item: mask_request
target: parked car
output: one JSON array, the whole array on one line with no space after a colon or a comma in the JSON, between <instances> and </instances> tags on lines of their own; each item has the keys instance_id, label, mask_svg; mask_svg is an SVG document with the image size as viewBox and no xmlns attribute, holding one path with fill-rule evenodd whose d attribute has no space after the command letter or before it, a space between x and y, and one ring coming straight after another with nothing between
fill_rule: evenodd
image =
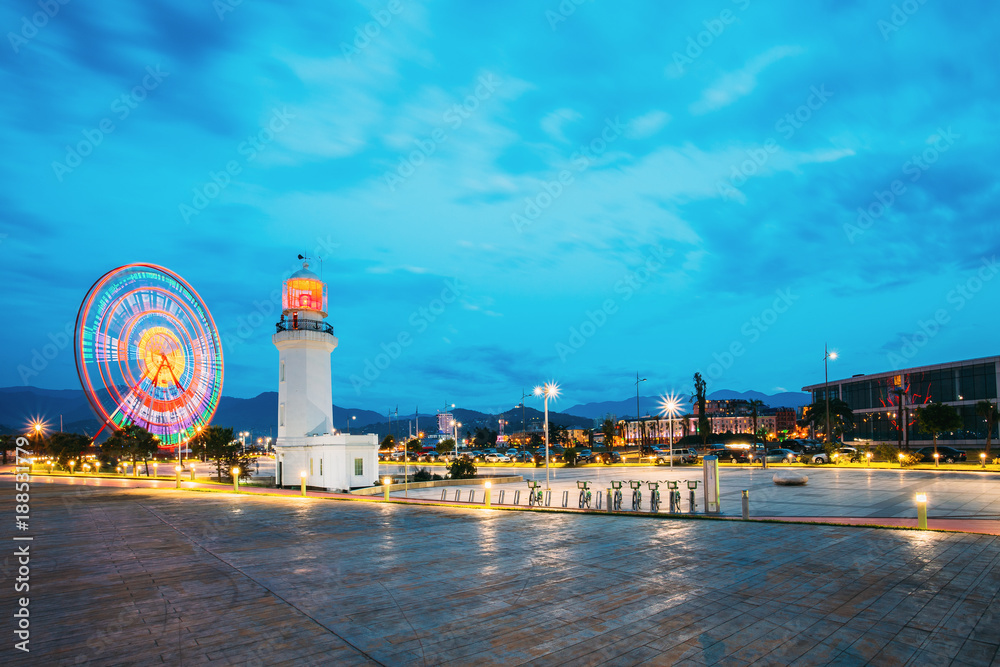
<instances>
[{"instance_id":1,"label":"parked car","mask_svg":"<svg viewBox=\"0 0 1000 667\"><path fill-rule=\"evenodd\" d=\"M797 454L789 449L780 448L768 450L766 453L760 452L756 453L753 458L753 463L758 463L765 459L769 463L774 463L794 461L797 459Z\"/></svg>"},{"instance_id":2,"label":"parked car","mask_svg":"<svg viewBox=\"0 0 1000 667\"><path fill-rule=\"evenodd\" d=\"M478 450L472 450L470 454L473 461L477 462L484 461L485 457L485 452Z\"/></svg>"},{"instance_id":3,"label":"parked car","mask_svg":"<svg viewBox=\"0 0 1000 667\"><path fill-rule=\"evenodd\" d=\"M512 458L512 461L517 462L533 462L533 456L531 452L525 451L520 451L516 456Z\"/></svg>"},{"instance_id":4,"label":"parked car","mask_svg":"<svg viewBox=\"0 0 1000 667\"><path fill-rule=\"evenodd\" d=\"M605 452L596 454L594 459L597 463L608 464L622 463L622 457L620 453L616 451Z\"/></svg>"},{"instance_id":5,"label":"parked car","mask_svg":"<svg viewBox=\"0 0 1000 667\"><path fill-rule=\"evenodd\" d=\"M847 446L839 447L836 453L836 458L840 460L847 459L845 460L855 461L859 460L861 456L860 452L855 447ZM808 461L817 464L825 464L830 462L830 457L824 450L813 454L806 455Z\"/></svg>"},{"instance_id":6,"label":"parked car","mask_svg":"<svg viewBox=\"0 0 1000 667\"><path fill-rule=\"evenodd\" d=\"M750 462L750 458L748 450L723 448L721 449L714 449L706 452L705 456L715 456L721 461L727 461L731 463L746 463Z\"/></svg>"},{"instance_id":7,"label":"parked car","mask_svg":"<svg viewBox=\"0 0 1000 667\"><path fill-rule=\"evenodd\" d=\"M947 446L939 446L936 448L939 455L939 461L947 463L954 463L960 461L965 462L967 458L966 452ZM921 455L923 462L934 462L934 447L925 447L917 450L915 453Z\"/></svg>"},{"instance_id":8,"label":"parked car","mask_svg":"<svg viewBox=\"0 0 1000 667\"><path fill-rule=\"evenodd\" d=\"M438 460L439 456L438 452L435 450L427 450L422 452L417 456L416 460L422 462L432 462Z\"/></svg>"},{"instance_id":9,"label":"parked car","mask_svg":"<svg viewBox=\"0 0 1000 667\"><path fill-rule=\"evenodd\" d=\"M391 453L390 460L396 462L400 462L404 460L404 451L396 451Z\"/></svg>"},{"instance_id":10,"label":"parked car","mask_svg":"<svg viewBox=\"0 0 1000 667\"><path fill-rule=\"evenodd\" d=\"M505 454L501 454L496 452L490 452L484 455L485 462L492 463L510 463L511 461L510 457Z\"/></svg>"},{"instance_id":11,"label":"parked car","mask_svg":"<svg viewBox=\"0 0 1000 667\"><path fill-rule=\"evenodd\" d=\"M445 463L450 463L454 461L456 457L454 451L451 451L442 453L438 456L438 462Z\"/></svg>"},{"instance_id":12,"label":"parked car","mask_svg":"<svg viewBox=\"0 0 1000 667\"><path fill-rule=\"evenodd\" d=\"M507 456L511 458L512 462L517 457L519 453L517 449L515 448L510 448L505 451Z\"/></svg>"},{"instance_id":13,"label":"parked car","mask_svg":"<svg viewBox=\"0 0 1000 667\"><path fill-rule=\"evenodd\" d=\"M588 449L582 449L577 451L576 457L577 463L590 463L593 459L593 454L592 450Z\"/></svg>"}]
</instances>

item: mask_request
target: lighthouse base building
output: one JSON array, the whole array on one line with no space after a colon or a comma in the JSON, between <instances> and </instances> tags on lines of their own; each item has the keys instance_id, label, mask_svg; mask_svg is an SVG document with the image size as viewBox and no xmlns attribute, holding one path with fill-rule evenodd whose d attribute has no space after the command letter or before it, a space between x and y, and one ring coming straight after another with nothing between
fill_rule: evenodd
<instances>
[{"instance_id":1,"label":"lighthouse base building","mask_svg":"<svg viewBox=\"0 0 1000 667\"><path fill-rule=\"evenodd\" d=\"M307 486L335 491L374 485L378 475L378 440L375 434L359 436L335 433L332 424L331 354L338 344L332 325L325 321L327 314L327 288L320 278L310 271L307 263L285 281L282 292L283 310L272 341L279 351L278 434L275 445L276 459L276 483L280 486L300 486L304 477Z\"/></svg>"}]
</instances>

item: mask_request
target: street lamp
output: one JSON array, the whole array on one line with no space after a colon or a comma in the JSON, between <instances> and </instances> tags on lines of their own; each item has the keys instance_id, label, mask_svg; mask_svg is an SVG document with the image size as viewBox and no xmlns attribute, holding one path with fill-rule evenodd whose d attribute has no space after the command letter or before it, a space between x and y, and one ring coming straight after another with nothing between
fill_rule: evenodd
<instances>
[{"instance_id":1,"label":"street lamp","mask_svg":"<svg viewBox=\"0 0 1000 667\"><path fill-rule=\"evenodd\" d=\"M825 440L828 444L830 440L831 423L830 414L829 386L828 379L828 359L837 359L838 353L829 351L825 343L824 350L824 368L825 378L824 391L826 403L826 427Z\"/></svg>"},{"instance_id":2,"label":"street lamp","mask_svg":"<svg viewBox=\"0 0 1000 667\"><path fill-rule=\"evenodd\" d=\"M669 424L669 434L668 438L670 455L670 467L673 467L673 418L680 412L681 406L681 402L680 397L671 392L671 393L662 397L660 404L661 414L668 416Z\"/></svg>"},{"instance_id":3,"label":"street lamp","mask_svg":"<svg viewBox=\"0 0 1000 667\"><path fill-rule=\"evenodd\" d=\"M557 383L551 381L542 386L536 386L534 389L534 396L543 396L544 408L544 438L546 454L545 458L546 462L546 490L550 490L549 459L549 453L548 402L549 398L556 398L559 394L559 387Z\"/></svg>"},{"instance_id":4,"label":"street lamp","mask_svg":"<svg viewBox=\"0 0 1000 667\"><path fill-rule=\"evenodd\" d=\"M638 444L640 441L639 433L640 423L639 393L639 383L648 380L645 378L640 379L637 370L636 377L636 406L637 410L636 431L636 440ZM640 445L640 457L641 455L641 443Z\"/></svg>"}]
</instances>

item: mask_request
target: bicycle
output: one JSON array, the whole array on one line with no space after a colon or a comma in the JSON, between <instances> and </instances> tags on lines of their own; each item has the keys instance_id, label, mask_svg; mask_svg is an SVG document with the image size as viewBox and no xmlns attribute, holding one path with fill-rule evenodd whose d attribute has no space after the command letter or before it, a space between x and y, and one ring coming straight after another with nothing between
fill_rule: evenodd
<instances>
[{"instance_id":1,"label":"bicycle","mask_svg":"<svg viewBox=\"0 0 1000 667\"><path fill-rule=\"evenodd\" d=\"M641 489L642 481L628 481L633 491L632 496L632 510L637 512L640 511L641 505Z\"/></svg>"},{"instance_id":2,"label":"bicycle","mask_svg":"<svg viewBox=\"0 0 1000 667\"><path fill-rule=\"evenodd\" d=\"M592 494L589 488L589 481L577 481L578 488L580 489L579 504L579 508L582 509L586 508L589 509L591 504Z\"/></svg>"},{"instance_id":3,"label":"bicycle","mask_svg":"<svg viewBox=\"0 0 1000 667\"><path fill-rule=\"evenodd\" d=\"M528 481L529 491L528 497L529 507L537 506L541 507L543 503L543 492L539 487L539 483L534 481Z\"/></svg>"},{"instance_id":4,"label":"bicycle","mask_svg":"<svg viewBox=\"0 0 1000 667\"><path fill-rule=\"evenodd\" d=\"M650 511L654 513L658 512L660 501L659 483L654 481L650 482L647 482L651 493L650 502Z\"/></svg>"},{"instance_id":5,"label":"bicycle","mask_svg":"<svg viewBox=\"0 0 1000 667\"><path fill-rule=\"evenodd\" d=\"M623 483L622 481L611 481L611 486L614 491L611 502L612 511L620 512L622 508L622 504L623 498L621 490Z\"/></svg>"}]
</instances>

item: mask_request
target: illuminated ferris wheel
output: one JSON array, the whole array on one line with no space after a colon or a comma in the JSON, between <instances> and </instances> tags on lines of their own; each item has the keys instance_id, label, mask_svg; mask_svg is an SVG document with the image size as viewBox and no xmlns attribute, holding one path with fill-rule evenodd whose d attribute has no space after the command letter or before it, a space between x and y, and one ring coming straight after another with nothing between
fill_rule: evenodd
<instances>
[{"instance_id":1,"label":"illuminated ferris wheel","mask_svg":"<svg viewBox=\"0 0 1000 667\"><path fill-rule=\"evenodd\" d=\"M212 418L220 399L223 380L223 355L221 341L211 315L201 298L190 285L175 273L153 264L132 264L109 271L90 288L80 307L75 327L74 352L79 378L90 403L105 427L120 429L131 424L139 425L157 436L162 446L171 447L184 443Z\"/></svg>"}]
</instances>

